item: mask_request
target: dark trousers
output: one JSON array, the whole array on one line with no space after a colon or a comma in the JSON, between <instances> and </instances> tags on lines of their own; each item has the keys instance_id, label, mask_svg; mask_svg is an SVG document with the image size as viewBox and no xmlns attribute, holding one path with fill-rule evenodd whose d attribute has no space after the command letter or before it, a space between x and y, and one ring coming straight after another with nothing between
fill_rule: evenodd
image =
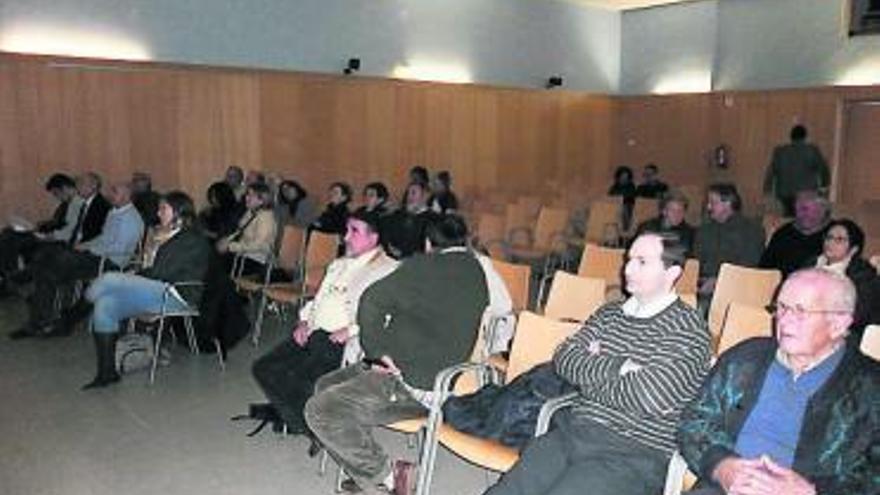
<instances>
[{"instance_id":1,"label":"dark trousers","mask_svg":"<svg viewBox=\"0 0 880 495\"><path fill-rule=\"evenodd\" d=\"M8 228L0 231L0 271L3 275L7 275L18 270L18 263L19 257L23 257L27 263L41 242L33 233L27 232L17 232L12 229Z\"/></svg>"},{"instance_id":2,"label":"dark trousers","mask_svg":"<svg viewBox=\"0 0 880 495\"><path fill-rule=\"evenodd\" d=\"M575 421L566 413L561 417L557 428L531 442L524 451L519 461L485 495L654 495L663 491L668 462L668 458L660 452L644 446L597 423L584 421Z\"/></svg>"},{"instance_id":3,"label":"dark trousers","mask_svg":"<svg viewBox=\"0 0 880 495\"><path fill-rule=\"evenodd\" d=\"M308 426L334 459L357 483L367 493L375 493L375 488L390 472L389 457L372 435L373 428L402 420L427 416L427 409L413 398L400 379L394 376L366 369L359 363L322 376L317 382L315 394L306 404L304 412Z\"/></svg>"},{"instance_id":4,"label":"dark trousers","mask_svg":"<svg viewBox=\"0 0 880 495\"><path fill-rule=\"evenodd\" d=\"M30 320L32 325L39 325L55 317L55 299L57 290L64 288L79 280L95 278L98 274L101 258L89 252L73 250L61 244L46 244L40 248L35 255L31 266L35 287L35 292L29 303ZM108 260L107 265L113 265Z\"/></svg>"},{"instance_id":5,"label":"dark trousers","mask_svg":"<svg viewBox=\"0 0 880 495\"><path fill-rule=\"evenodd\" d=\"M292 431L304 431L306 427L303 415L303 409L306 402L313 394L315 383L321 376L339 368L343 353L344 345L334 343L329 340L329 334L323 331L313 331L304 347L300 347L291 339L287 339L255 362L252 368L253 375L267 397Z\"/></svg>"}]
</instances>

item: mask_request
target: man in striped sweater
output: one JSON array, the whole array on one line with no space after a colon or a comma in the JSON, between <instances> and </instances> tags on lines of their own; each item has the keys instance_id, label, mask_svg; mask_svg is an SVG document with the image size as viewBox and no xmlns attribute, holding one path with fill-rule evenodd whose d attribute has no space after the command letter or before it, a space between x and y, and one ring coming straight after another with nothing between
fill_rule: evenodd
<instances>
[{"instance_id":1,"label":"man in striped sweater","mask_svg":"<svg viewBox=\"0 0 880 495\"><path fill-rule=\"evenodd\" d=\"M708 370L710 354L710 342L706 325L697 312L679 299L672 287L683 271L684 251L677 239L645 232L630 247L625 268L626 289L632 296L624 302L609 303L598 310L577 333L564 342L556 351L554 361L557 372L580 389L580 396L571 410L560 414L558 427L529 444L517 463L486 495L549 495L578 494L601 495L650 495L662 492L668 460L675 447L675 431L680 412L695 396Z\"/></svg>"}]
</instances>

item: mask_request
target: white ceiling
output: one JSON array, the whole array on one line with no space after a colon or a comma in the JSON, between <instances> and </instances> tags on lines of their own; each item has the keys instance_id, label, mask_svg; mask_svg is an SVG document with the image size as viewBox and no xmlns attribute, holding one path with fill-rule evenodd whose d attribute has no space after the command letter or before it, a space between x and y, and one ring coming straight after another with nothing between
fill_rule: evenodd
<instances>
[{"instance_id":1,"label":"white ceiling","mask_svg":"<svg viewBox=\"0 0 880 495\"><path fill-rule=\"evenodd\" d=\"M642 8L675 3L680 3L692 0L573 0L577 3L609 9L618 10L625 10Z\"/></svg>"}]
</instances>

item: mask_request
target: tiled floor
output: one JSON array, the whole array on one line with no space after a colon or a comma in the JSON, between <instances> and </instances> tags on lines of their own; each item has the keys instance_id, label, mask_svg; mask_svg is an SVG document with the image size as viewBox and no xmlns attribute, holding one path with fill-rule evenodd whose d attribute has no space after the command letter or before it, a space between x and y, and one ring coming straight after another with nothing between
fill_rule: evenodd
<instances>
[{"instance_id":1,"label":"tiled floor","mask_svg":"<svg viewBox=\"0 0 880 495\"><path fill-rule=\"evenodd\" d=\"M150 388L143 373L126 376L119 385L85 393L79 388L94 375L94 355L90 337L83 331L64 339L12 341L4 336L19 325L23 317L22 305L14 299L0 302L0 495L80 495L225 494L302 495L333 493L333 476L318 477L316 460L306 457L307 441L297 437L282 437L266 431L251 439L245 436L249 426L228 421L231 416L246 411L247 404L264 400L250 376L250 365L254 358L271 347L267 341L258 350L244 342L231 351L226 372L220 372L214 356L191 356L182 348L176 350L170 367L160 369L156 384ZM433 494L479 494L486 488L487 474L441 451L433 487ZM382 431L379 438L398 456L416 457L401 435ZM280 330L269 331L266 341L282 338Z\"/></svg>"}]
</instances>

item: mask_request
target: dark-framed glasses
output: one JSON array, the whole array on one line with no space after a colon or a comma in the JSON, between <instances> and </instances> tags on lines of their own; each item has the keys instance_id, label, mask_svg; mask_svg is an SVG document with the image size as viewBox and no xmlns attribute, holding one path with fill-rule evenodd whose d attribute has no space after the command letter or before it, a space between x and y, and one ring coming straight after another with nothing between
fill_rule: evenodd
<instances>
[{"instance_id":1,"label":"dark-framed glasses","mask_svg":"<svg viewBox=\"0 0 880 495\"><path fill-rule=\"evenodd\" d=\"M834 309L815 309L805 308L799 305L791 305L781 302L777 302L766 306L766 310L777 319L788 314L798 319L802 319L810 315L827 314L847 314L851 311Z\"/></svg>"}]
</instances>

